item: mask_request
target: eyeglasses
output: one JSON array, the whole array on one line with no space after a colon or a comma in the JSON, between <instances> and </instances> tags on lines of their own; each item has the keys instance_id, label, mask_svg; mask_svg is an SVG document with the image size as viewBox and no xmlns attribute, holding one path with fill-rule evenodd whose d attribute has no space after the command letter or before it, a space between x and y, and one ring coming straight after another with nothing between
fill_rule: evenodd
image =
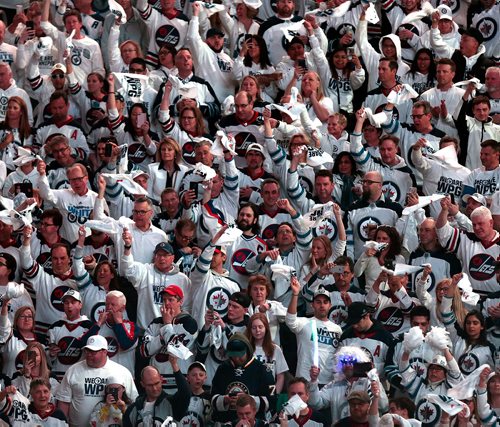
<instances>
[{"instance_id":1,"label":"eyeglasses","mask_svg":"<svg viewBox=\"0 0 500 427\"><path fill-rule=\"evenodd\" d=\"M187 236L179 233L179 235L180 239L184 240L191 241L194 239L194 236Z\"/></svg>"},{"instance_id":2,"label":"eyeglasses","mask_svg":"<svg viewBox=\"0 0 500 427\"><path fill-rule=\"evenodd\" d=\"M62 153L69 149L69 147L65 147L65 148L58 149L56 150L52 150L52 154L55 154Z\"/></svg>"},{"instance_id":3,"label":"eyeglasses","mask_svg":"<svg viewBox=\"0 0 500 427\"><path fill-rule=\"evenodd\" d=\"M377 183L377 184L381 184L381 182L377 181L375 181L367 179L364 179L360 182L363 184L367 184L369 185Z\"/></svg>"},{"instance_id":4,"label":"eyeglasses","mask_svg":"<svg viewBox=\"0 0 500 427\"><path fill-rule=\"evenodd\" d=\"M145 70L141 68L130 68L129 66L129 72L132 73L141 73L145 72Z\"/></svg>"},{"instance_id":5,"label":"eyeglasses","mask_svg":"<svg viewBox=\"0 0 500 427\"><path fill-rule=\"evenodd\" d=\"M133 48L129 48L131 49L122 49L122 53L126 53L137 52L137 49Z\"/></svg>"},{"instance_id":6,"label":"eyeglasses","mask_svg":"<svg viewBox=\"0 0 500 427\"><path fill-rule=\"evenodd\" d=\"M414 114L410 116L412 117L410 118L415 119L420 119L427 114Z\"/></svg>"},{"instance_id":7,"label":"eyeglasses","mask_svg":"<svg viewBox=\"0 0 500 427\"><path fill-rule=\"evenodd\" d=\"M61 79L65 78L65 74L63 73L55 73L51 74L51 76L52 79L57 79L57 78Z\"/></svg>"},{"instance_id":8,"label":"eyeglasses","mask_svg":"<svg viewBox=\"0 0 500 427\"><path fill-rule=\"evenodd\" d=\"M82 177L69 178L69 181L72 182L80 182L85 181L83 180L87 177L85 176L80 176Z\"/></svg>"},{"instance_id":9,"label":"eyeglasses","mask_svg":"<svg viewBox=\"0 0 500 427\"><path fill-rule=\"evenodd\" d=\"M152 210L135 210L135 208L132 212L134 213L132 214L141 215L145 215Z\"/></svg>"},{"instance_id":10,"label":"eyeglasses","mask_svg":"<svg viewBox=\"0 0 500 427\"><path fill-rule=\"evenodd\" d=\"M31 315L21 315L20 314L19 319L33 319L33 316Z\"/></svg>"},{"instance_id":11,"label":"eyeglasses","mask_svg":"<svg viewBox=\"0 0 500 427\"><path fill-rule=\"evenodd\" d=\"M39 224L41 225L39 226L48 227L53 226L56 224L43 222Z\"/></svg>"},{"instance_id":12,"label":"eyeglasses","mask_svg":"<svg viewBox=\"0 0 500 427\"><path fill-rule=\"evenodd\" d=\"M184 116L180 119L183 120L193 120L197 117L191 116Z\"/></svg>"}]
</instances>

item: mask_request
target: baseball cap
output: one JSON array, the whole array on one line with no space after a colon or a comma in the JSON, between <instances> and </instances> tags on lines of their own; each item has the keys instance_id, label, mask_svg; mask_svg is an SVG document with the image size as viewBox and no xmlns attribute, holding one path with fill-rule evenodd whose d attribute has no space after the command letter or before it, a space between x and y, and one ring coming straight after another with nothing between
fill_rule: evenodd
<instances>
[{"instance_id":1,"label":"baseball cap","mask_svg":"<svg viewBox=\"0 0 500 427\"><path fill-rule=\"evenodd\" d=\"M196 361L192 363L191 363L188 368L187 372L189 372L193 369L195 368L199 368L206 372L206 368L204 364L202 362Z\"/></svg>"},{"instance_id":2,"label":"baseball cap","mask_svg":"<svg viewBox=\"0 0 500 427\"><path fill-rule=\"evenodd\" d=\"M286 44L285 48L288 52L288 50L293 44L300 44L303 46L304 46L304 42L298 37L294 37L287 43Z\"/></svg>"},{"instance_id":3,"label":"baseball cap","mask_svg":"<svg viewBox=\"0 0 500 427\"><path fill-rule=\"evenodd\" d=\"M161 242L157 244L155 248L154 253L156 255L158 251L162 250L173 255L174 251L171 245L167 242Z\"/></svg>"},{"instance_id":4,"label":"baseball cap","mask_svg":"<svg viewBox=\"0 0 500 427\"><path fill-rule=\"evenodd\" d=\"M108 377L107 382L108 385L113 384L117 384L122 386L125 387L125 382L123 376L116 375L112 374L112 375Z\"/></svg>"},{"instance_id":5,"label":"baseball cap","mask_svg":"<svg viewBox=\"0 0 500 427\"><path fill-rule=\"evenodd\" d=\"M64 73L65 75L67 72L66 66L61 63L57 63L52 67L51 72L51 74L57 71L60 71Z\"/></svg>"},{"instance_id":6,"label":"baseball cap","mask_svg":"<svg viewBox=\"0 0 500 427\"><path fill-rule=\"evenodd\" d=\"M263 147L260 144L256 143L251 143L248 147L246 151L247 154L250 151L256 151L262 154L263 157L264 155Z\"/></svg>"},{"instance_id":7,"label":"baseball cap","mask_svg":"<svg viewBox=\"0 0 500 427\"><path fill-rule=\"evenodd\" d=\"M225 37L225 33L220 30L216 28L211 28L207 31L206 36L206 38L209 38L215 36L220 36Z\"/></svg>"},{"instance_id":8,"label":"baseball cap","mask_svg":"<svg viewBox=\"0 0 500 427\"><path fill-rule=\"evenodd\" d=\"M472 199L481 204L484 206L487 206L487 203L485 198L482 194L476 193L475 193L471 195L470 194L463 196L463 200L466 204L468 201L468 200L472 198Z\"/></svg>"},{"instance_id":9,"label":"baseball cap","mask_svg":"<svg viewBox=\"0 0 500 427\"><path fill-rule=\"evenodd\" d=\"M359 390L356 390L351 392L348 396L347 400L349 401L354 400L358 400L366 403L370 403L370 398L367 392Z\"/></svg>"},{"instance_id":10,"label":"baseball cap","mask_svg":"<svg viewBox=\"0 0 500 427\"><path fill-rule=\"evenodd\" d=\"M364 303L359 301L352 303L348 308L348 319L347 321L348 325L352 325L358 323L365 315L370 313L373 311L371 307Z\"/></svg>"},{"instance_id":11,"label":"baseball cap","mask_svg":"<svg viewBox=\"0 0 500 427\"><path fill-rule=\"evenodd\" d=\"M229 357L241 357L252 352L250 343L246 337L240 333L235 333L229 340L226 349L226 355Z\"/></svg>"},{"instance_id":12,"label":"baseball cap","mask_svg":"<svg viewBox=\"0 0 500 427\"><path fill-rule=\"evenodd\" d=\"M242 292L234 292L230 297L230 301L233 301L237 303L245 308L249 307L251 302L250 298L246 293Z\"/></svg>"},{"instance_id":13,"label":"baseball cap","mask_svg":"<svg viewBox=\"0 0 500 427\"><path fill-rule=\"evenodd\" d=\"M63 302L66 297L71 297L78 301L82 302L82 300L81 296L79 292L73 289L69 289L69 290L65 292L61 299Z\"/></svg>"},{"instance_id":14,"label":"baseball cap","mask_svg":"<svg viewBox=\"0 0 500 427\"><path fill-rule=\"evenodd\" d=\"M87 340L87 343L84 347L84 349L88 349L92 351L97 351L101 350L108 349L108 344L106 338L102 336L98 335L93 335Z\"/></svg>"},{"instance_id":15,"label":"baseball cap","mask_svg":"<svg viewBox=\"0 0 500 427\"><path fill-rule=\"evenodd\" d=\"M316 297L320 296L324 296L328 299L330 299L330 294L325 288L321 286L314 292L313 297L313 301Z\"/></svg>"},{"instance_id":16,"label":"baseball cap","mask_svg":"<svg viewBox=\"0 0 500 427\"><path fill-rule=\"evenodd\" d=\"M215 253L221 253L225 255L227 254L227 250L225 246L215 246Z\"/></svg>"},{"instance_id":17,"label":"baseball cap","mask_svg":"<svg viewBox=\"0 0 500 427\"><path fill-rule=\"evenodd\" d=\"M149 178L149 174L142 170L135 170L130 173L132 179L134 180L138 177L142 175L145 175L148 180Z\"/></svg>"},{"instance_id":18,"label":"baseball cap","mask_svg":"<svg viewBox=\"0 0 500 427\"><path fill-rule=\"evenodd\" d=\"M179 286L175 285L170 285L161 291L161 294L166 294L177 297L180 299L183 299L184 295L183 291L182 290Z\"/></svg>"},{"instance_id":19,"label":"baseball cap","mask_svg":"<svg viewBox=\"0 0 500 427\"><path fill-rule=\"evenodd\" d=\"M462 35L466 35L473 38L477 40L479 44L483 43L484 39L484 38L482 34L479 30L473 27L469 27L468 29L464 31Z\"/></svg>"},{"instance_id":20,"label":"baseball cap","mask_svg":"<svg viewBox=\"0 0 500 427\"><path fill-rule=\"evenodd\" d=\"M440 19L453 20L453 15L451 10L449 6L445 5L441 5L437 8L440 14Z\"/></svg>"}]
</instances>

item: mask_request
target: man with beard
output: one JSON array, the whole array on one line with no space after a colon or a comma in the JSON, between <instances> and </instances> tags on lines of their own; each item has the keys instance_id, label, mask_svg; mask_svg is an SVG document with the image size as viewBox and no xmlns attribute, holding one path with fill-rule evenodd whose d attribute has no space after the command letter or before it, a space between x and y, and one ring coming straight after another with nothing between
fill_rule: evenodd
<instances>
[{"instance_id":1,"label":"man with beard","mask_svg":"<svg viewBox=\"0 0 500 427\"><path fill-rule=\"evenodd\" d=\"M192 54L194 65L201 77L214 83L214 90L219 100L224 100L226 97L234 94L234 90L235 82L232 70L234 62L223 50L224 44L224 33L218 29L214 28L210 28L207 32L205 41L201 38L199 30L199 15L201 7L197 2L192 3L193 14L188 27L186 42Z\"/></svg>"},{"instance_id":2,"label":"man with beard","mask_svg":"<svg viewBox=\"0 0 500 427\"><path fill-rule=\"evenodd\" d=\"M250 203L242 206L239 211L237 217L236 224L243 234L236 239L231 246L227 248L226 264L229 271L229 277L238 283L242 289L246 289L250 275L255 272L247 270L247 263L248 261L267 249L267 245L265 241L258 236L260 228L258 223L259 215L257 206Z\"/></svg>"},{"instance_id":3,"label":"man with beard","mask_svg":"<svg viewBox=\"0 0 500 427\"><path fill-rule=\"evenodd\" d=\"M381 174L377 171L371 171L366 173L362 182L363 188L363 197L359 200L351 205L344 216L344 221L347 225L347 255L357 261L362 252L364 243L371 239L370 232L374 230L380 224L395 226L397 219L402 215L402 209L401 205L385 199L382 190L383 183Z\"/></svg>"}]
</instances>

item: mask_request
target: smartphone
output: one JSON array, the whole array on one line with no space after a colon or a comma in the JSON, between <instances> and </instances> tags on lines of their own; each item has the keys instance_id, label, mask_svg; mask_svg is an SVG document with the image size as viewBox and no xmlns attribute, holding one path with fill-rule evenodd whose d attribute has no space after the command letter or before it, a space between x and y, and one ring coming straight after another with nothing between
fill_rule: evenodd
<instances>
[{"instance_id":1,"label":"smartphone","mask_svg":"<svg viewBox=\"0 0 500 427\"><path fill-rule=\"evenodd\" d=\"M106 143L105 145L104 156L107 157L111 157L113 153L113 144L111 143Z\"/></svg>"},{"instance_id":2,"label":"smartphone","mask_svg":"<svg viewBox=\"0 0 500 427\"><path fill-rule=\"evenodd\" d=\"M110 388L109 391L109 395L110 393L113 397L116 403L117 401L118 403L118 388L114 387L115 388Z\"/></svg>"},{"instance_id":3,"label":"smartphone","mask_svg":"<svg viewBox=\"0 0 500 427\"><path fill-rule=\"evenodd\" d=\"M28 350L27 353L27 362L31 362L36 363L36 352L33 350Z\"/></svg>"},{"instance_id":4,"label":"smartphone","mask_svg":"<svg viewBox=\"0 0 500 427\"><path fill-rule=\"evenodd\" d=\"M394 271L395 267L395 261L392 259L386 259L384 263L384 267L390 270Z\"/></svg>"},{"instance_id":5,"label":"smartphone","mask_svg":"<svg viewBox=\"0 0 500 427\"><path fill-rule=\"evenodd\" d=\"M29 21L26 21L25 25L26 25L27 30L34 30L34 22L31 20L27 20Z\"/></svg>"},{"instance_id":6,"label":"smartphone","mask_svg":"<svg viewBox=\"0 0 500 427\"><path fill-rule=\"evenodd\" d=\"M190 182L190 186L189 188L195 192L195 197L198 198L198 184L200 183L196 182Z\"/></svg>"},{"instance_id":7,"label":"smartphone","mask_svg":"<svg viewBox=\"0 0 500 427\"><path fill-rule=\"evenodd\" d=\"M25 194L27 198L32 198L33 196L33 184L30 182L17 184L19 185L19 192Z\"/></svg>"},{"instance_id":8,"label":"smartphone","mask_svg":"<svg viewBox=\"0 0 500 427\"><path fill-rule=\"evenodd\" d=\"M352 47L347 47L346 51L347 57L347 58L350 62L353 58L354 52L354 48Z\"/></svg>"},{"instance_id":9,"label":"smartphone","mask_svg":"<svg viewBox=\"0 0 500 427\"><path fill-rule=\"evenodd\" d=\"M418 195L417 188L415 187L410 187L408 193Z\"/></svg>"},{"instance_id":10,"label":"smartphone","mask_svg":"<svg viewBox=\"0 0 500 427\"><path fill-rule=\"evenodd\" d=\"M251 34L245 34L244 39L245 42L248 42L252 41L253 35Z\"/></svg>"},{"instance_id":11,"label":"smartphone","mask_svg":"<svg viewBox=\"0 0 500 427\"><path fill-rule=\"evenodd\" d=\"M304 59L299 59L298 62L298 66L306 70L307 70L306 60Z\"/></svg>"},{"instance_id":12,"label":"smartphone","mask_svg":"<svg viewBox=\"0 0 500 427\"><path fill-rule=\"evenodd\" d=\"M358 378L363 377L367 377L367 373L372 369L372 363L370 362L365 362L361 363L355 363L353 366L353 377L357 377Z\"/></svg>"},{"instance_id":13,"label":"smartphone","mask_svg":"<svg viewBox=\"0 0 500 427\"><path fill-rule=\"evenodd\" d=\"M137 116L137 127L140 128L141 128L146 121L147 117L146 118L146 113L142 113Z\"/></svg>"},{"instance_id":14,"label":"smartphone","mask_svg":"<svg viewBox=\"0 0 500 427\"><path fill-rule=\"evenodd\" d=\"M342 265L334 266L331 271L333 272L331 273L343 274L344 272L344 266Z\"/></svg>"}]
</instances>

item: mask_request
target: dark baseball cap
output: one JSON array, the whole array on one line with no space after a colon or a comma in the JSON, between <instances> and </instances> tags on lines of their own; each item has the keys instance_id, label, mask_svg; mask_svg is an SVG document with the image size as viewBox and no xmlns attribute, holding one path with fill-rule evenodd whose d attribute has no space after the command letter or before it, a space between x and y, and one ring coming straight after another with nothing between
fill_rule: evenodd
<instances>
[{"instance_id":1,"label":"dark baseball cap","mask_svg":"<svg viewBox=\"0 0 500 427\"><path fill-rule=\"evenodd\" d=\"M370 306L362 302L357 301L352 303L348 308L348 315L347 324L352 325L358 323L365 315L373 312L373 307Z\"/></svg>"},{"instance_id":2,"label":"dark baseball cap","mask_svg":"<svg viewBox=\"0 0 500 427\"><path fill-rule=\"evenodd\" d=\"M173 255L174 251L172 247L169 243L165 242L160 242L162 243L158 243L155 248L154 253L155 255L158 251L162 250Z\"/></svg>"},{"instance_id":3,"label":"dark baseball cap","mask_svg":"<svg viewBox=\"0 0 500 427\"><path fill-rule=\"evenodd\" d=\"M206 34L206 38L209 38L215 36L220 36L225 37L224 31L223 33L220 29L214 28L210 28L207 32Z\"/></svg>"}]
</instances>

